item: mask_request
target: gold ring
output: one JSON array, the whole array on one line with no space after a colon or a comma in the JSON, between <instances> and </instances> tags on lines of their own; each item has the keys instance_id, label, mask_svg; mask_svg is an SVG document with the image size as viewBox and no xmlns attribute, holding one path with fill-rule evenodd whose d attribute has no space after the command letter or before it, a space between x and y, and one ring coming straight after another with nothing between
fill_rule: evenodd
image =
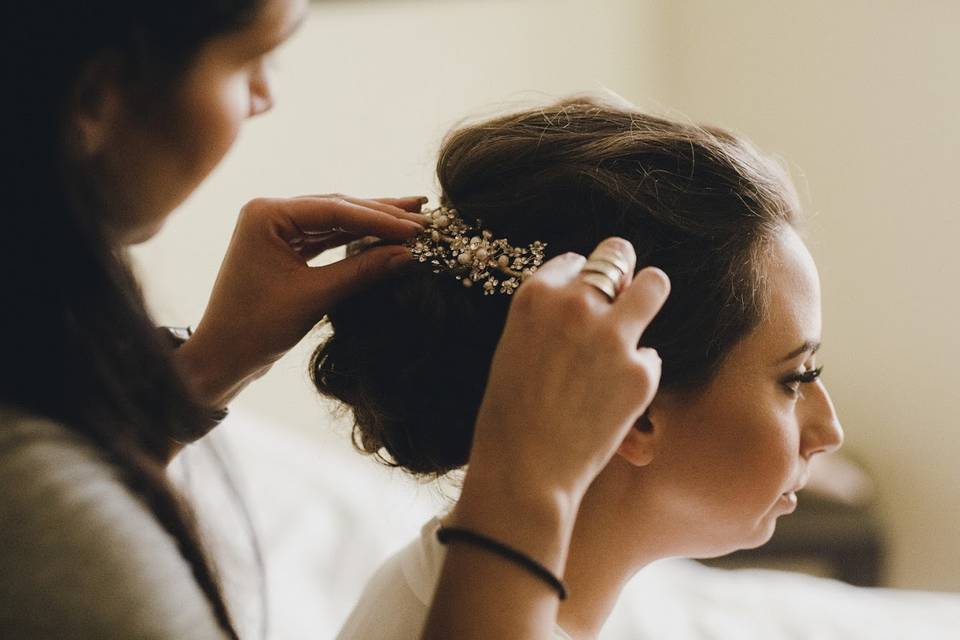
<instances>
[{"instance_id":1,"label":"gold ring","mask_svg":"<svg viewBox=\"0 0 960 640\"><path fill-rule=\"evenodd\" d=\"M625 277L630 269L630 265L629 261L621 252L611 248L603 246L594 250L588 257L588 261L598 260L606 262L610 264L620 271Z\"/></svg>"},{"instance_id":2,"label":"gold ring","mask_svg":"<svg viewBox=\"0 0 960 640\"><path fill-rule=\"evenodd\" d=\"M592 286L604 294L608 298L611 303L616 299L617 291L615 284L608 275L601 273L590 271L581 271L582 281Z\"/></svg>"},{"instance_id":3,"label":"gold ring","mask_svg":"<svg viewBox=\"0 0 960 640\"><path fill-rule=\"evenodd\" d=\"M617 295L623 289L625 282L625 274L615 265L606 260L596 258L587 260L581 270L583 272L599 273L607 277L614 284Z\"/></svg>"}]
</instances>

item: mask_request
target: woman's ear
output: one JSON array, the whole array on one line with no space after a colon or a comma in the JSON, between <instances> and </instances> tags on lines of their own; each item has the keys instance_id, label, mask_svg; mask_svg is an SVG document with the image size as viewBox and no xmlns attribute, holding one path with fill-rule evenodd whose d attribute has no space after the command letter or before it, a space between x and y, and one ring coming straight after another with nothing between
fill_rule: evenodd
<instances>
[{"instance_id":1,"label":"woman's ear","mask_svg":"<svg viewBox=\"0 0 960 640\"><path fill-rule=\"evenodd\" d=\"M121 62L117 55L104 53L90 61L80 74L75 85L70 110L70 124L75 135L78 152L87 157L97 155L107 144L116 127L120 124L123 113L123 89L121 81Z\"/></svg>"},{"instance_id":2,"label":"woman's ear","mask_svg":"<svg viewBox=\"0 0 960 640\"><path fill-rule=\"evenodd\" d=\"M655 425L654 421L651 417L651 412L649 408L634 425L621 443L617 451L619 456L634 466L645 466L651 463L655 457L662 429Z\"/></svg>"}]
</instances>

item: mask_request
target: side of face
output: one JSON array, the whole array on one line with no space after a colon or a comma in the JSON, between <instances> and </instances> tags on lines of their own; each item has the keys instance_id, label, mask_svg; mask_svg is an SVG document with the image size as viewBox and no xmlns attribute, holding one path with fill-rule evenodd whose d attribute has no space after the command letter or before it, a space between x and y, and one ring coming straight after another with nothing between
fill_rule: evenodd
<instances>
[{"instance_id":1,"label":"side of face","mask_svg":"<svg viewBox=\"0 0 960 640\"><path fill-rule=\"evenodd\" d=\"M129 244L146 240L158 231L168 214L185 200L214 169L234 143L245 120L270 109L273 103L268 55L291 34L305 14L305 0L265 0L254 22L241 30L214 37L205 43L157 117L145 121L123 86L117 84L110 63L94 65L93 72L81 81L91 85L81 90L96 97L75 115L82 153L90 160L102 182L100 189L109 197L109 209L120 214L109 222L121 244Z\"/></svg>"},{"instance_id":2,"label":"side of face","mask_svg":"<svg viewBox=\"0 0 960 640\"><path fill-rule=\"evenodd\" d=\"M796 232L787 227L777 239L768 258L768 306L758 326L730 351L707 388L694 396L661 392L650 407L651 432L632 431L626 443L628 457L633 460L637 518L662 523L674 555L709 557L763 544L772 536L777 518L793 510L789 494L805 484L811 456L839 448L844 436L823 381L796 382L797 377L816 368L815 351L821 340L821 308L818 275L812 258Z\"/></svg>"}]
</instances>

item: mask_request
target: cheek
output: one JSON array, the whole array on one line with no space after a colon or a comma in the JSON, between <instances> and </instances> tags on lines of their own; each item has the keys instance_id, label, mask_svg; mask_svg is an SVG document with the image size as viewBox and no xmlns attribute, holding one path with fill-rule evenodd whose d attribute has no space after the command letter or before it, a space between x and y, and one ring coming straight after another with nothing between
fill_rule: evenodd
<instances>
[{"instance_id":1,"label":"cheek","mask_svg":"<svg viewBox=\"0 0 960 640\"><path fill-rule=\"evenodd\" d=\"M738 402L706 407L684 425L682 439L677 445L677 452L687 460L677 462L687 469L689 484L686 488L703 499L699 507L716 515L748 520L766 511L786 488L795 467L795 453L800 446L788 418L775 406L759 400L749 404Z\"/></svg>"},{"instance_id":2,"label":"cheek","mask_svg":"<svg viewBox=\"0 0 960 640\"><path fill-rule=\"evenodd\" d=\"M232 146L249 111L249 97L245 79L240 73L229 76L216 76L193 83L186 94L180 127L182 133L179 137L184 143L182 156L185 162L183 168L192 182L198 183L211 172Z\"/></svg>"},{"instance_id":3,"label":"cheek","mask_svg":"<svg viewBox=\"0 0 960 640\"><path fill-rule=\"evenodd\" d=\"M795 452L800 449L791 417L778 399L755 395L756 400L752 404L740 406L738 411L728 411L729 420L719 430L724 434L720 441L725 453L737 464L730 465L731 483L752 489L752 493L768 499L772 491L775 497L782 492L781 488L795 464Z\"/></svg>"},{"instance_id":4,"label":"cheek","mask_svg":"<svg viewBox=\"0 0 960 640\"><path fill-rule=\"evenodd\" d=\"M785 416L771 412L765 415L751 416L752 420L742 423L743 436L740 454L743 462L741 474L743 483L757 503L769 505L771 499L776 499L787 487L796 464L796 453L799 449L799 444L791 428L791 421Z\"/></svg>"}]
</instances>

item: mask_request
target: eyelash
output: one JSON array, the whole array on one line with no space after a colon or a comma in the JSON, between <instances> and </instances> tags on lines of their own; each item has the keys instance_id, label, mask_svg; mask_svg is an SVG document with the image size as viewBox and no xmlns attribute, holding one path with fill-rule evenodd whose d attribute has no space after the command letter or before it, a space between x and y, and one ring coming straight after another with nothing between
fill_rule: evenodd
<instances>
[{"instance_id":1,"label":"eyelash","mask_svg":"<svg viewBox=\"0 0 960 640\"><path fill-rule=\"evenodd\" d=\"M823 365L814 369L795 373L784 379L782 383L788 394L795 397L800 395L799 390L801 384L810 384L815 382L822 376Z\"/></svg>"}]
</instances>

